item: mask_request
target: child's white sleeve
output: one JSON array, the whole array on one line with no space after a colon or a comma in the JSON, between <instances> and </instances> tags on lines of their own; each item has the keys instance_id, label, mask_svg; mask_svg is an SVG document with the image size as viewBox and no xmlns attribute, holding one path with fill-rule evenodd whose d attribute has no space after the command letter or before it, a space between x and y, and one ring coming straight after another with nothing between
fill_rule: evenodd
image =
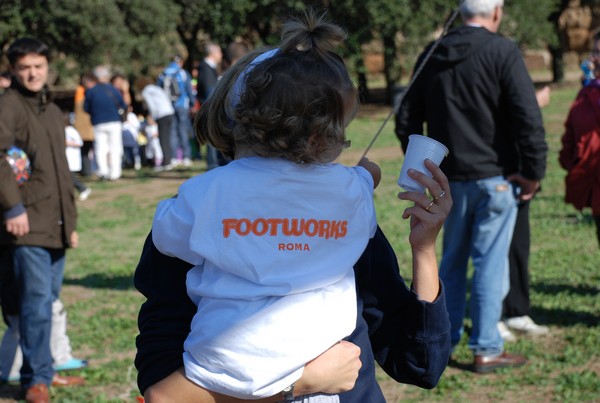
<instances>
[{"instance_id":1,"label":"child's white sleeve","mask_svg":"<svg viewBox=\"0 0 600 403\"><path fill-rule=\"evenodd\" d=\"M376 232L377 228L376 212L373 199L374 191L374 181L372 175L366 168L359 166L354 167L354 168L360 178L364 181L363 186L363 194L365 195L366 207L367 211L366 212L370 218L370 238L373 238Z\"/></svg>"},{"instance_id":2,"label":"child's white sleeve","mask_svg":"<svg viewBox=\"0 0 600 403\"><path fill-rule=\"evenodd\" d=\"M169 256L176 257L191 264L198 265L203 262L203 258L197 254L190 250L190 240L194 219L194 213L190 205L182 198L176 197L162 201L158 204L153 221L152 236L155 247L162 253Z\"/></svg>"}]
</instances>

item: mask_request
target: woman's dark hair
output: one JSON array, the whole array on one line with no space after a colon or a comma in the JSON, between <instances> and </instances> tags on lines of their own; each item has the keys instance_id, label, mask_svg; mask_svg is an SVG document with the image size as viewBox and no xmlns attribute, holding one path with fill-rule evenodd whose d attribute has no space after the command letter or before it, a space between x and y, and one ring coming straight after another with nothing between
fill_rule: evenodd
<instances>
[{"instance_id":1,"label":"woman's dark hair","mask_svg":"<svg viewBox=\"0 0 600 403\"><path fill-rule=\"evenodd\" d=\"M284 24L282 30L282 41L278 52L273 56L256 64L245 76L241 96L233 111L225 112L232 107L224 98L230 99L231 88L236 79L258 54L254 53L241 61L231 74L222 79L210 100L202 107L196 126L199 140L209 142L229 155L233 152L248 151L261 156L283 158L296 162L331 162L339 155L345 144L344 128L356 111L357 103L356 93L343 61L332 49L347 37L341 28L324 20L323 16L308 10L302 19L292 19Z\"/></svg>"},{"instance_id":2,"label":"woman's dark hair","mask_svg":"<svg viewBox=\"0 0 600 403\"><path fill-rule=\"evenodd\" d=\"M44 56L50 62L50 52L48 46L44 43L39 40L34 38L25 37L16 40L11 44L7 51L7 57L9 61L10 65L14 66L17 61L21 58L29 54L34 54Z\"/></svg>"}]
</instances>

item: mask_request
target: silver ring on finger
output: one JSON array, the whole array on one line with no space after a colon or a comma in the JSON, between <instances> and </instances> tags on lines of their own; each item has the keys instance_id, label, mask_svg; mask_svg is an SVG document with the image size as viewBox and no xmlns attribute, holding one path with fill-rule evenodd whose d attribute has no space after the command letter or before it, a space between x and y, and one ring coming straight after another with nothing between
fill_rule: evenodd
<instances>
[{"instance_id":1,"label":"silver ring on finger","mask_svg":"<svg viewBox=\"0 0 600 403\"><path fill-rule=\"evenodd\" d=\"M434 202L441 198L445 196L446 192L444 191L442 191L438 196L433 198L433 200Z\"/></svg>"}]
</instances>

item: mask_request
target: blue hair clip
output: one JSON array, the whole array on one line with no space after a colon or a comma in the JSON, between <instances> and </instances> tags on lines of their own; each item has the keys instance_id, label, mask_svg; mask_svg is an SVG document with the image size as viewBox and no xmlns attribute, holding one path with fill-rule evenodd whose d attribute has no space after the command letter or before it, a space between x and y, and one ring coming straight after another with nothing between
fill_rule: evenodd
<instances>
[{"instance_id":1,"label":"blue hair clip","mask_svg":"<svg viewBox=\"0 0 600 403\"><path fill-rule=\"evenodd\" d=\"M240 102L241 96L245 89L245 81L246 77L258 64L275 56L279 52L279 48L275 48L264 53L254 59L238 76L230 94L230 105L233 111Z\"/></svg>"}]
</instances>

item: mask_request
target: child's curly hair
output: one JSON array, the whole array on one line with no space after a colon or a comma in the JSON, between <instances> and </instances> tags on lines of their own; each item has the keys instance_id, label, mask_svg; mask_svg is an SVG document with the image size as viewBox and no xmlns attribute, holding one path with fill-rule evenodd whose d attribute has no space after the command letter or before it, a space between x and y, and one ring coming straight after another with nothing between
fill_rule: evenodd
<instances>
[{"instance_id":1,"label":"child's curly hair","mask_svg":"<svg viewBox=\"0 0 600 403\"><path fill-rule=\"evenodd\" d=\"M223 112L232 106L223 101L223 88L217 88L212 98L202 109L196 127L200 142L208 141L227 154L245 152L267 157L278 157L301 163L330 162L337 158L346 143L344 129L356 112L358 102L355 90L343 61L332 49L347 36L340 27L327 22L313 11L307 11L303 19L294 19L283 24L282 41L277 54L255 65L244 77L243 90L238 103L233 106L234 111ZM252 61L246 58L230 77L224 77L222 84L229 87ZM220 94L221 100L210 102ZM215 125L221 126L219 130L215 130ZM227 129L222 128L224 123L228 125ZM201 117L205 113L210 116Z\"/></svg>"}]
</instances>

